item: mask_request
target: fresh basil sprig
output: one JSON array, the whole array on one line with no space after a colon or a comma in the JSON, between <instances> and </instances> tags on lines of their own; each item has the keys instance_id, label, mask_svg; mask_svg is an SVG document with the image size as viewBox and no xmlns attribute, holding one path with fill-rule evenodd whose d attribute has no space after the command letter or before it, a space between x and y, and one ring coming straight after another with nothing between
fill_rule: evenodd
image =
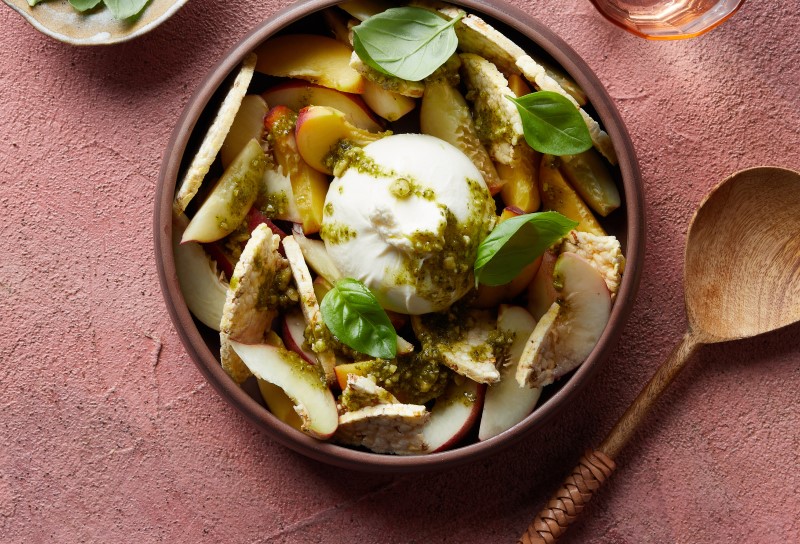
<instances>
[{"instance_id":1,"label":"fresh basil sprig","mask_svg":"<svg viewBox=\"0 0 800 544\"><path fill-rule=\"evenodd\" d=\"M577 108L566 98L557 93L549 91L539 91L517 98L507 96L517 107L521 117L526 142L535 150L546 154L557 155L571 155L583 152L592 147L592 141L589 131Z\"/></svg>"},{"instance_id":2,"label":"fresh basil sprig","mask_svg":"<svg viewBox=\"0 0 800 544\"><path fill-rule=\"evenodd\" d=\"M84 12L96 7L102 2L109 8L115 18L119 20L124 20L139 14L144 8L150 0L69 0L69 2L77 12ZM27 0L30 7L32 7L46 0Z\"/></svg>"},{"instance_id":3,"label":"fresh basil sprig","mask_svg":"<svg viewBox=\"0 0 800 544\"><path fill-rule=\"evenodd\" d=\"M397 335L386 313L370 290L360 281L350 278L344 278L337 281L334 286L323 298L320 307L324 323L337 339L358 352L385 359L392 359L396 357L397 349Z\"/></svg>"},{"instance_id":4,"label":"fresh basil sprig","mask_svg":"<svg viewBox=\"0 0 800 544\"><path fill-rule=\"evenodd\" d=\"M103 0L69 0L69 2L77 11L81 12L86 11L95 7Z\"/></svg>"},{"instance_id":5,"label":"fresh basil sprig","mask_svg":"<svg viewBox=\"0 0 800 544\"><path fill-rule=\"evenodd\" d=\"M476 282L491 286L503 285L515 278L524 268L542 254L579 224L555 211L548 211L517 216L500 223L479 245L474 266Z\"/></svg>"},{"instance_id":6,"label":"fresh basil sprig","mask_svg":"<svg viewBox=\"0 0 800 544\"><path fill-rule=\"evenodd\" d=\"M353 29L353 42L354 50L365 64L385 74L411 81L419 81L430 75L448 59L456 50L458 39L453 27L462 16L457 17L449 21L425 9L412 7L391 8L364 21Z\"/></svg>"}]
</instances>

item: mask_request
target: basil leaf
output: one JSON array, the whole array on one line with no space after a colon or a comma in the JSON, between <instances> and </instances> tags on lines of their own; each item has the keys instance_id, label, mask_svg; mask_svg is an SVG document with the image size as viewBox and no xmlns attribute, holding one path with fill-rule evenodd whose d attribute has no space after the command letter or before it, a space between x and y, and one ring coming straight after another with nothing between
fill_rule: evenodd
<instances>
[{"instance_id":1,"label":"basil leaf","mask_svg":"<svg viewBox=\"0 0 800 544\"><path fill-rule=\"evenodd\" d=\"M557 212L549 211L517 216L500 223L479 245L474 266L476 282L491 286L503 285L509 282L521 272L523 268L532 262L579 224Z\"/></svg>"},{"instance_id":2,"label":"basil leaf","mask_svg":"<svg viewBox=\"0 0 800 544\"><path fill-rule=\"evenodd\" d=\"M32 7L44 1L45 0L27 0L29 6Z\"/></svg>"},{"instance_id":3,"label":"basil leaf","mask_svg":"<svg viewBox=\"0 0 800 544\"><path fill-rule=\"evenodd\" d=\"M103 0L69 0L69 2L77 11L82 12L86 11L95 7Z\"/></svg>"},{"instance_id":4,"label":"basil leaf","mask_svg":"<svg viewBox=\"0 0 800 544\"><path fill-rule=\"evenodd\" d=\"M353 29L353 48L364 63L385 74L411 81L419 81L430 75L448 59L455 52L458 42L453 26L460 20L461 15L449 21L425 9L412 7L391 8L364 21Z\"/></svg>"},{"instance_id":5,"label":"basil leaf","mask_svg":"<svg viewBox=\"0 0 800 544\"><path fill-rule=\"evenodd\" d=\"M141 12L149 0L102 0L111 11L115 18L122 20L136 15Z\"/></svg>"},{"instance_id":6,"label":"basil leaf","mask_svg":"<svg viewBox=\"0 0 800 544\"><path fill-rule=\"evenodd\" d=\"M358 352L385 359L392 359L396 357L397 345L397 335L386 313L370 290L360 281L350 278L344 278L337 281L334 286L323 298L320 307L324 322L337 339Z\"/></svg>"},{"instance_id":7,"label":"basil leaf","mask_svg":"<svg viewBox=\"0 0 800 544\"><path fill-rule=\"evenodd\" d=\"M569 155L581 153L592 147L592 141L589 131L577 108L566 98L557 93L548 91L539 91L517 98L507 96L517 107L521 117L526 141L535 150L546 154L557 155Z\"/></svg>"}]
</instances>

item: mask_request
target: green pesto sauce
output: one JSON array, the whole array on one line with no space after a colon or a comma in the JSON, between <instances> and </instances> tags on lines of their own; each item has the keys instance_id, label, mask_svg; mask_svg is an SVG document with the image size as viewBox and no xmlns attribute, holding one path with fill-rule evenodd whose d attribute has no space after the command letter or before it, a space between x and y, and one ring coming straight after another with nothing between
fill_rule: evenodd
<instances>
[{"instance_id":1,"label":"green pesto sauce","mask_svg":"<svg viewBox=\"0 0 800 544\"><path fill-rule=\"evenodd\" d=\"M292 278L291 271L287 265L284 265L259 286L256 304L256 308L260 310L267 310L287 308L297 304L299 296L296 290L292 284ZM262 267L263 264L259 256L254 261L254 266Z\"/></svg>"},{"instance_id":2,"label":"green pesto sauce","mask_svg":"<svg viewBox=\"0 0 800 544\"><path fill-rule=\"evenodd\" d=\"M336 177L341 177L344 172L349 168L353 168L362 173L375 177L395 177L398 175L392 170L387 170L375 161L364 152L362 147L347 139L339 139L332 147L328 153L323 159L323 165L327 168L331 170Z\"/></svg>"},{"instance_id":3,"label":"green pesto sauce","mask_svg":"<svg viewBox=\"0 0 800 544\"><path fill-rule=\"evenodd\" d=\"M315 353L321 353L330 350L334 350L335 344L333 337L329 330L322 320L317 320L313 326L307 325L304 331L304 344Z\"/></svg>"},{"instance_id":4,"label":"green pesto sauce","mask_svg":"<svg viewBox=\"0 0 800 544\"><path fill-rule=\"evenodd\" d=\"M388 404L396 402L394 396L386 390L379 390L376 396L357 389L347 386L339 398L340 403L349 411L354 411L362 408L379 404Z\"/></svg>"},{"instance_id":5,"label":"green pesto sauce","mask_svg":"<svg viewBox=\"0 0 800 544\"><path fill-rule=\"evenodd\" d=\"M390 194L398 199L404 199L413 196L430 201L434 201L436 197L435 191L431 188L422 186L414 180L401 176L397 176L391 183L389 187Z\"/></svg>"},{"instance_id":6,"label":"green pesto sauce","mask_svg":"<svg viewBox=\"0 0 800 544\"><path fill-rule=\"evenodd\" d=\"M332 202L328 202L324 207L324 215L329 216L333 215L334 211L334 207Z\"/></svg>"},{"instance_id":7,"label":"green pesto sauce","mask_svg":"<svg viewBox=\"0 0 800 544\"><path fill-rule=\"evenodd\" d=\"M499 141L512 141L515 134L513 126L504 119L495 109L479 106L487 103L485 92L472 89L467 93L466 98L475 104L474 113L474 122L476 131L480 140L484 143Z\"/></svg>"},{"instance_id":8,"label":"green pesto sauce","mask_svg":"<svg viewBox=\"0 0 800 544\"><path fill-rule=\"evenodd\" d=\"M320 229L320 236L327 244L340 244L345 243L357 237L357 232L345 224L329 222L325 222Z\"/></svg>"},{"instance_id":9,"label":"green pesto sauce","mask_svg":"<svg viewBox=\"0 0 800 544\"><path fill-rule=\"evenodd\" d=\"M451 373L447 368L440 364L439 360L432 358L424 352L403 356L394 361L376 359L370 362L364 374L375 380L377 384L393 394L401 403L424 404L441 395L448 383Z\"/></svg>"},{"instance_id":10,"label":"green pesto sauce","mask_svg":"<svg viewBox=\"0 0 800 544\"><path fill-rule=\"evenodd\" d=\"M473 281L473 268L478 246L491 229L494 221L494 203L486 187L477 180L468 179L470 194L469 216L465 222L459 222L450 210L443 207L446 222L442 232L434 233L420 230L409 238L416 254L405 254L401 268L395 272L394 281L398 284L415 285L418 295L437 306L444 306L450 301L454 292L466 292Z\"/></svg>"},{"instance_id":11,"label":"green pesto sauce","mask_svg":"<svg viewBox=\"0 0 800 544\"><path fill-rule=\"evenodd\" d=\"M275 193L270 193L264 192L260 194L256 204L261 211L270 218L274 218L283 214L287 211L289 204L288 196L285 191L280 191Z\"/></svg>"},{"instance_id":12,"label":"green pesto sauce","mask_svg":"<svg viewBox=\"0 0 800 544\"><path fill-rule=\"evenodd\" d=\"M277 347L284 361L289 363L293 374L299 377L310 373L319 379L309 382L314 387L321 390L325 390L328 388L324 372L321 365L316 365L310 364L305 360L300 357L300 355L293 351L282 347Z\"/></svg>"},{"instance_id":13,"label":"green pesto sauce","mask_svg":"<svg viewBox=\"0 0 800 544\"><path fill-rule=\"evenodd\" d=\"M273 124L267 133L266 138L267 141L272 147L276 141L289 135L292 134L295 128L298 115L297 113L292 111L292 112L282 115L278 122Z\"/></svg>"}]
</instances>

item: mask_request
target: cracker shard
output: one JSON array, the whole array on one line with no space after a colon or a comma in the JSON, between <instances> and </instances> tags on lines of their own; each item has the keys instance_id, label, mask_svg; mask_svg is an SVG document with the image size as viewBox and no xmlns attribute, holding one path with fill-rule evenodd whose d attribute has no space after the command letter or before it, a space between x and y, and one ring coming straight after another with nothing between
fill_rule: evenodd
<instances>
[{"instance_id":1,"label":"cracker shard","mask_svg":"<svg viewBox=\"0 0 800 544\"><path fill-rule=\"evenodd\" d=\"M572 230L562 243L561 252L573 252L586 259L603 277L611 295L613 301L619 289L626 262L619 240L613 236L601 236L586 232Z\"/></svg>"},{"instance_id":2,"label":"cracker shard","mask_svg":"<svg viewBox=\"0 0 800 544\"><path fill-rule=\"evenodd\" d=\"M617 164L617 157L610 138L606 132L601 129L599 124L581 107L573 96L558 83L548 70L513 42L477 16L470 14L457 23L455 28L459 41L459 49L464 52L480 55L494 64L506 74L520 73L539 90L552 91L564 96L578 109L588 129L594 146L612 164ZM464 11L436 2L429 2L419 0L416 4L427 9L435 10L445 18L452 19Z\"/></svg>"},{"instance_id":3,"label":"cracker shard","mask_svg":"<svg viewBox=\"0 0 800 544\"><path fill-rule=\"evenodd\" d=\"M555 380L558 363L555 346L558 340L559 328L556 326L561 307L558 302L554 302L537 324L527 342L520 357L515 377L520 386L532 388L541 387L551 384Z\"/></svg>"},{"instance_id":4,"label":"cracker shard","mask_svg":"<svg viewBox=\"0 0 800 544\"><path fill-rule=\"evenodd\" d=\"M334 438L341 444L366 448L377 453L404 455L424 453L427 449L422 432L422 428L431 416L424 406L407 404L378 404L342 414L339 419L339 425Z\"/></svg>"},{"instance_id":5,"label":"cracker shard","mask_svg":"<svg viewBox=\"0 0 800 544\"><path fill-rule=\"evenodd\" d=\"M300 304L303 315L311 334L310 345L324 371L328 385L336 381L334 370L336 364L334 351L324 342L324 333L327 329L324 323L317 298L313 288L312 278L301 249L299 245L292 236L288 236L283 239L283 246L300 298Z\"/></svg>"},{"instance_id":6,"label":"cracker shard","mask_svg":"<svg viewBox=\"0 0 800 544\"><path fill-rule=\"evenodd\" d=\"M412 324L422 344L423 350L429 350L440 354L442 363L457 373L480 383L494 384L500 380L500 374L497 368L497 360L493 348L489 343L490 333L496 330L496 322L490 318L489 312L480 310L472 310L467 314L466 327L459 331L456 338L438 338L435 332L436 326L431 327L429 319L437 319L430 314L421 316L412 316Z\"/></svg>"},{"instance_id":7,"label":"cracker shard","mask_svg":"<svg viewBox=\"0 0 800 544\"><path fill-rule=\"evenodd\" d=\"M261 343L273 320L277 313L276 309L267 307L264 303L265 298L263 294L269 290L277 273L289 264L278 252L280 237L272 233L267 225L261 224L253 231L235 267L228 291L220 325L220 353L222 366L235 382L242 383L252 375L250 371L230 346L230 338L245 343Z\"/></svg>"},{"instance_id":8,"label":"cracker shard","mask_svg":"<svg viewBox=\"0 0 800 544\"><path fill-rule=\"evenodd\" d=\"M343 404L343 408L348 409L353 406L357 406L359 409L368 406L375 406L381 404L400 404L399 400L391 393L387 390L380 386L371 378L350 373L347 377L347 384L342 394Z\"/></svg>"},{"instance_id":9,"label":"cracker shard","mask_svg":"<svg viewBox=\"0 0 800 544\"><path fill-rule=\"evenodd\" d=\"M250 53L244 60L238 73L231 87L222 103L197 152L189 166L174 199L173 208L176 214L184 211L197 192L215 160L225 140L246 93L253 76L257 58L254 53Z\"/></svg>"},{"instance_id":10,"label":"cracker shard","mask_svg":"<svg viewBox=\"0 0 800 544\"><path fill-rule=\"evenodd\" d=\"M500 164L510 165L514 158L514 146L524 138L522 120L515 104L506 98L510 96L515 96L509 87L506 79L496 66L484 58L474 54L465 53L460 55L462 62L462 76L468 91L466 98L473 103L476 130L481 140L487 147L492 158Z\"/></svg>"}]
</instances>

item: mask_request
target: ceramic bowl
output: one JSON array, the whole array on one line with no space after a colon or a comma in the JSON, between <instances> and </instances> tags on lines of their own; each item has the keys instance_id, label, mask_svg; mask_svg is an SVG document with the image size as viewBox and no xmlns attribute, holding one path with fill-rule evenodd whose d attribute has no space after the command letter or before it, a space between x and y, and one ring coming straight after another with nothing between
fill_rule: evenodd
<instances>
[{"instance_id":1,"label":"ceramic bowl","mask_svg":"<svg viewBox=\"0 0 800 544\"><path fill-rule=\"evenodd\" d=\"M273 416L264 406L257 392L238 387L220 367L218 334L193 319L188 310L178 284L171 242L171 206L178 181L192 156L223 94L217 90L226 86L236 68L246 55L269 37L285 29L309 32L316 11L337 3L323 0L308 0L295 3L262 23L222 57L191 98L176 127L165 153L160 175L154 219L156 254L161 284L168 310L185 348L200 370L222 397L276 441L308 457L349 469L388 472L406 472L442 469L484 458L517 443L560 413L569 410L577 392L588 383L617 341L634 302L644 257L644 208L640 174L633 146L613 102L598 79L576 53L550 30L524 12L500 2L469 1L453 2L482 17L526 49L561 65L584 90L594 111L613 141L620 162L616 174L624 204L604 222L605 228L621 240L627 259L627 268L607 327L588 359L575 371L547 388L537 407L526 419L507 431L487 441L467 443L449 451L416 456L380 455L319 441L289 427Z\"/></svg>"},{"instance_id":2,"label":"ceramic bowl","mask_svg":"<svg viewBox=\"0 0 800 544\"><path fill-rule=\"evenodd\" d=\"M27 0L2 0L10 7L16 11L38 30L54 39L74 45L107 45L130 40L151 30L169 18L183 6L187 0L151 0L139 16L123 21L117 20L107 8L102 7L94 9L82 14L76 11L67 0L49 0L32 7L28 5Z\"/></svg>"}]
</instances>

